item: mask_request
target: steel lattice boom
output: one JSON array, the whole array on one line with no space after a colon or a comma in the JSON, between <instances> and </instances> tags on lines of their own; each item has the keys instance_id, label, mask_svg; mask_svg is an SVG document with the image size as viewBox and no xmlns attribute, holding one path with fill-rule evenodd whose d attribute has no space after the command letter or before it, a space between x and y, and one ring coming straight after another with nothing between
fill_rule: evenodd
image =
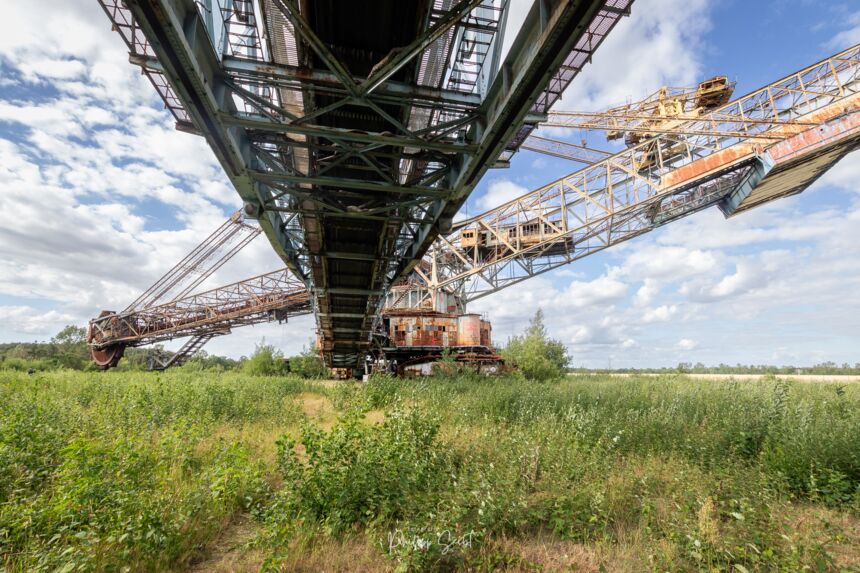
<instances>
[{"instance_id":1,"label":"steel lattice boom","mask_svg":"<svg viewBox=\"0 0 860 573\"><path fill-rule=\"evenodd\" d=\"M260 229L243 221L241 212L236 212L223 224L162 277L127 307L123 312L129 312L148 308L157 304L184 297L201 284L243 248L259 235Z\"/></svg>"},{"instance_id":2,"label":"steel lattice boom","mask_svg":"<svg viewBox=\"0 0 860 573\"><path fill-rule=\"evenodd\" d=\"M304 284L293 277L289 269L283 269L151 307L119 313L104 312L100 317L90 322L88 336L95 360L102 367L115 366L127 346L144 345L186 336L207 337L228 333L232 327L286 319L292 316L309 313L311 309L310 297Z\"/></svg>"},{"instance_id":3,"label":"steel lattice boom","mask_svg":"<svg viewBox=\"0 0 860 573\"><path fill-rule=\"evenodd\" d=\"M717 203L728 217L761 203L802 191L835 162L858 145L860 129L860 47L856 46L738 99L702 117L677 124L672 133L660 135L542 187L515 200L457 225L458 232L441 238L433 252L438 270L437 287L464 288L466 300L473 300L648 231L677 218ZM711 118L750 118L749 122Z\"/></svg>"}]
</instances>

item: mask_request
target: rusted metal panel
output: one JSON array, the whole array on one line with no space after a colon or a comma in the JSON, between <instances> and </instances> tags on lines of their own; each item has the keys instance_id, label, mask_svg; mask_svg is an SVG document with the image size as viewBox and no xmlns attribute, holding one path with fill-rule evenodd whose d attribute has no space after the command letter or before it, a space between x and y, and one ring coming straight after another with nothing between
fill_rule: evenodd
<instances>
[{"instance_id":1,"label":"rusted metal panel","mask_svg":"<svg viewBox=\"0 0 860 573\"><path fill-rule=\"evenodd\" d=\"M860 131L860 93L857 97L852 97L853 107L847 107L843 105L833 106L812 114L821 120L821 125L797 134L774 145L767 150L778 163L784 163L800 155L829 144L838 139L845 140L855 131Z\"/></svg>"},{"instance_id":2,"label":"rusted metal panel","mask_svg":"<svg viewBox=\"0 0 860 573\"><path fill-rule=\"evenodd\" d=\"M477 346L481 345L481 317L477 314L467 314L459 316L459 346Z\"/></svg>"},{"instance_id":3,"label":"rusted metal panel","mask_svg":"<svg viewBox=\"0 0 860 573\"><path fill-rule=\"evenodd\" d=\"M737 207L735 214L777 199L800 193L849 152L860 146L860 93L843 102L822 109L808 115L821 123L821 125L794 135L770 147L768 151L776 163L776 168Z\"/></svg>"},{"instance_id":4,"label":"rusted metal panel","mask_svg":"<svg viewBox=\"0 0 860 573\"><path fill-rule=\"evenodd\" d=\"M408 314L389 316L389 335L395 346L399 347L418 346L429 346L448 347L457 345L458 335L458 321L456 316L437 313L415 313Z\"/></svg>"},{"instance_id":5,"label":"rusted metal panel","mask_svg":"<svg viewBox=\"0 0 860 573\"><path fill-rule=\"evenodd\" d=\"M478 314L457 315L424 311L401 311L386 315L389 321L389 336L395 347L453 347L476 346L491 347L491 336L492 328L490 322L481 318Z\"/></svg>"},{"instance_id":6,"label":"rusted metal panel","mask_svg":"<svg viewBox=\"0 0 860 573\"><path fill-rule=\"evenodd\" d=\"M732 164L740 162L754 154L759 147L751 143L739 143L681 167L663 176L661 182L661 188L665 190L695 181L704 179L706 175L713 172L722 171Z\"/></svg>"},{"instance_id":7,"label":"rusted metal panel","mask_svg":"<svg viewBox=\"0 0 860 573\"><path fill-rule=\"evenodd\" d=\"M860 129L860 93L798 118L804 123L815 123L820 125L794 134L766 148L778 165L841 138L847 146L851 131ZM723 169L763 150L758 144L743 142L724 149L672 171L663 177L661 188L668 189L703 178L706 174ZM792 133L800 129L795 125L786 125L774 129L775 132ZM752 193L747 200L754 201L756 194ZM744 209L742 204L738 210Z\"/></svg>"},{"instance_id":8,"label":"rusted metal panel","mask_svg":"<svg viewBox=\"0 0 860 573\"><path fill-rule=\"evenodd\" d=\"M492 345L492 341L491 334L492 328L490 322L486 320L481 320L480 327L480 346L491 347Z\"/></svg>"}]
</instances>

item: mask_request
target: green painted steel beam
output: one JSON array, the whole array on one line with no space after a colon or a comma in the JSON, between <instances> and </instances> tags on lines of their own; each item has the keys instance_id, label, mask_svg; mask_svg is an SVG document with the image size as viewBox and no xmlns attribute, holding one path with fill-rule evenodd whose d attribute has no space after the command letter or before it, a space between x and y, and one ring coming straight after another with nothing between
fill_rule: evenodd
<instances>
[{"instance_id":1,"label":"green painted steel beam","mask_svg":"<svg viewBox=\"0 0 860 573\"><path fill-rule=\"evenodd\" d=\"M529 114L535 102L578 41L587 31L588 27L604 4L603 0L535 0L500 69L493 80L481 107L483 118L482 124L470 133L470 142L479 145L477 153L461 157L460 165L453 169L446 185L455 190L456 196L443 204L421 227L402 268L398 269L398 277L410 271L431 245L440 230L444 230L487 170L491 167Z\"/></svg>"},{"instance_id":2,"label":"green painted steel beam","mask_svg":"<svg viewBox=\"0 0 860 573\"><path fill-rule=\"evenodd\" d=\"M735 214L738 207L750 194L767 175L775 165L773 158L766 152L761 155L757 156L749 173L737 186L718 203L718 207L725 217L728 218Z\"/></svg>"},{"instance_id":3,"label":"green painted steel beam","mask_svg":"<svg viewBox=\"0 0 860 573\"><path fill-rule=\"evenodd\" d=\"M226 56L222 61L225 71L232 74L274 81L289 82L305 85L328 86L345 92L338 79L333 73L322 70L310 70L294 66L271 63L263 63L258 61ZM442 104L470 109L479 107L481 100L480 96L476 94L417 85L388 80L372 93L364 96L372 100L379 98L399 99L402 104L403 99ZM153 58L146 61L146 66L159 66ZM363 78L352 76L356 83L364 82Z\"/></svg>"},{"instance_id":4,"label":"green painted steel beam","mask_svg":"<svg viewBox=\"0 0 860 573\"><path fill-rule=\"evenodd\" d=\"M135 21L145 35L171 86L196 127L204 137L225 170L226 174L245 203L259 204L265 201L268 192L249 176L248 171L251 160L251 144L243 130L230 128L219 121L219 114L223 111L235 113L235 106L220 69L219 58L194 0L125 0L134 17ZM301 262L295 252L299 248L284 231L280 214L272 212L262 216L259 221L263 231L279 255L293 272L304 281L308 280Z\"/></svg>"},{"instance_id":5,"label":"green painted steel beam","mask_svg":"<svg viewBox=\"0 0 860 573\"><path fill-rule=\"evenodd\" d=\"M298 87L312 85L323 88L328 87L335 93L347 94L337 76L329 71L304 68L231 56L224 56L221 61L224 71L233 76L245 79L270 83L282 83ZM362 97L373 101L402 103L404 99L411 101L445 105L466 110L474 109L480 106L482 100L478 94L411 84L388 80L372 92ZM129 54L129 62L148 70L163 73L164 68L155 56L137 54ZM353 82L363 83L366 79L353 75Z\"/></svg>"},{"instance_id":6,"label":"green painted steel beam","mask_svg":"<svg viewBox=\"0 0 860 573\"><path fill-rule=\"evenodd\" d=\"M294 133L314 137L322 137L337 141L351 141L365 143L376 143L388 146L403 148L407 147L438 151L450 154L473 154L478 152L478 146L443 140L414 138L330 127L300 124L287 121L276 121L261 115L253 115L236 112L232 113L221 112L219 116L220 121L226 125L267 132L282 133Z\"/></svg>"},{"instance_id":7,"label":"green painted steel beam","mask_svg":"<svg viewBox=\"0 0 860 573\"><path fill-rule=\"evenodd\" d=\"M293 175L286 173L278 173L255 170L248 173L255 180L266 183L283 183L306 184L337 189L355 189L380 193L414 195L419 195L434 198L452 196L452 191L448 189L413 186L392 185L369 180L353 179L337 177L312 176L304 175ZM297 193L314 195L314 190L308 189L306 190L296 190ZM289 190L284 190L289 194Z\"/></svg>"}]
</instances>

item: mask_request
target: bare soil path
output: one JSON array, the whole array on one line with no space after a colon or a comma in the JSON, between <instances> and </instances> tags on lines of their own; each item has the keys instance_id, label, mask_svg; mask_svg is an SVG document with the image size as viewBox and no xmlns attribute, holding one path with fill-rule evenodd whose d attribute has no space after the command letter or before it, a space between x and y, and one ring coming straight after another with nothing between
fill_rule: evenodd
<instances>
[{"instance_id":1,"label":"bare soil path","mask_svg":"<svg viewBox=\"0 0 860 573\"><path fill-rule=\"evenodd\" d=\"M227 573L259 571L265 555L257 550L247 548L247 543L256 535L258 527L252 520L245 516L237 516L220 532L218 537L208 549L206 555L201 561L194 563L188 570L193 573Z\"/></svg>"}]
</instances>

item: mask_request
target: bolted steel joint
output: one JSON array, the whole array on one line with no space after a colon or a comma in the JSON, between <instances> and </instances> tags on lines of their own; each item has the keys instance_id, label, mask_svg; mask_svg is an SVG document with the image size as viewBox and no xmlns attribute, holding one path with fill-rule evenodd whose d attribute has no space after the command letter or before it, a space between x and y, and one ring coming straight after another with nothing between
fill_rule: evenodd
<instances>
[{"instance_id":1,"label":"bolted steel joint","mask_svg":"<svg viewBox=\"0 0 860 573\"><path fill-rule=\"evenodd\" d=\"M242 210L245 217L254 219L258 219L262 211L261 207L257 203L245 202Z\"/></svg>"}]
</instances>

